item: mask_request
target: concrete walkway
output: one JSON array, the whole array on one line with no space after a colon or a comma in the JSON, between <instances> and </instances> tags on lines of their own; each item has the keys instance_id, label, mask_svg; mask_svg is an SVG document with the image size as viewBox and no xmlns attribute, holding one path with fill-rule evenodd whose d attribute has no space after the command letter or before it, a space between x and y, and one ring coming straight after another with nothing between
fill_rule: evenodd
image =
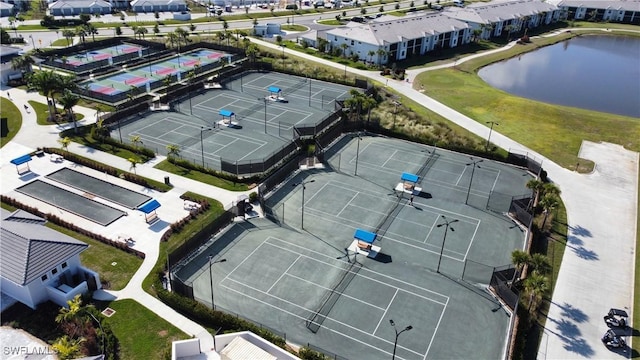
<instances>
[{"instance_id":1,"label":"concrete walkway","mask_svg":"<svg viewBox=\"0 0 640 360\"><path fill-rule=\"evenodd\" d=\"M494 129L491 141L502 148L525 152L541 161L551 180L561 188L563 200L567 209L570 232L569 242L554 294L545 332L548 336L541 348L541 356L550 359L583 358L609 358L612 354L601 345L599 338L606 328L601 318L610 307L626 308L631 313L633 302L633 284L638 178L638 153L628 151L617 145L602 143L598 144L585 142L579 155L596 162L593 174L580 174L564 169L543 156L502 135ZM205 350L214 346L211 335L203 328L178 314L142 290L141 283L159 256L157 245L146 249L147 258L125 289L118 292L97 293L99 297L134 299L169 321L188 334L198 336ZM378 72L349 69L352 73L372 79L397 91L455 123L484 138L489 135L489 128L413 89L411 83L392 80L380 76ZM37 146L57 146L57 134L62 128L54 126L37 126L33 115L23 112L23 127L12 143L3 148L2 167L10 160L5 155L13 152ZM227 205L239 195L170 174L175 189L186 189L213 197ZM74 144L69 150L128 171L129 163L123 159ZM167 174L152 168L153 164L146 164L136 167L139 174L161 181ZM343 70L344 65L285 49L285 52ZM39 95L14 89L10 92L21 110L21 102ZM93 110L76 107L75 110L88 116L86 122L96 115ZM251 40L262 45L281 50L277 45L255 39ZM418 71L411 70L409 77L417 75Z\"/></svg>"},{"instance_id":2,"label":"concrete walkway","mask_svg":"<svg viewBox=\"0 0 640 360\"><path fill-rule=\"evenodd\" d=\"M146 228L128 231L136 234L136 244L134 248L145 253L145 260L124 289L118 291L100 290L94 293L95 299L104 300L133 299L149 309L175 326L188 335L198 337L203 351L209 352L209 358L217 358L217 354L210 352L214 346L213 337L205 328L181 315L142 289L142 282L152 270L160 255L159 251L160 237L164 231L150 231ZM14 182L16 176L14 166L8 163L13 158L34 151L39 147L59 147L59 132L73 127L73 124L40 126L36 122L35 113L30 106L24 107L30 100L46 104L46 99L37 93L11 88L1 88L2 96L9 95L22 114L23 120L21 129L11 142L2 148L1 169L3 180L2 194L7 194L17 187ZM217 199L227 208L243 192L232 192L152 168L157 163L165 159L160 156L153 160L135 167L137 174L162 182L168 175L174 188L165 194L155 194L166 199L177 199L183 192L192 191ZM73 142L69 147L69 151L130 172L130 163L125 159L89 148ZM75 106L74 112L84 114L84 119L78 122L78 127L95 122L96 110ZM186 211L180 215L173 210L181 205L167 206L167 220L186 216ZM46 160L33 159L40 168L48 170L52 165ZM86 225L90 230L101 231L95 228L90 228L93 224ZM114 238L114 234L105 233L106 237ZM16 178L17 185L21 183Z\"/></svg>"},{"instance_id":3,"label":"concrete walkway","mask_svg":"<svg viewBox=\"0 0 640 360\"><path fill-rule=\"evenodd\" d=\"M540 348L539 359L603 359L617 356L603 346L600 339L607 328L602 319L610 307L624 308L632 316L634 300L635 247L636 243L639 155L616 144L583 142L579 157L594 161L596 169L590 174L579 174L563 168L544 156L520 144L501 134L494 128L491 137L491 142L504 149L525 153L541 162L549 177L562 191L561 197L567 210L569 233L568 242L547 318L544 338ZM411 82L391 80L382 76L376 71L366 71L349 68L349 72L374 80L398 92L464 128L483 138L488 138L490 128L442 104L413 88ZM285 49L287 53L314 61L343 71L345 66L309 55ZM433 68L450 67L483 54L475 54L452 63ZM433 69L426 68L408 71L410 81L421 72ZM277 45L256 39L250 39L261 45L281 50ZM513 46L513 42L504 47L490 52L502 51ZM627 337L629 345L633 338Z\"/></svg>"}]
</instances>

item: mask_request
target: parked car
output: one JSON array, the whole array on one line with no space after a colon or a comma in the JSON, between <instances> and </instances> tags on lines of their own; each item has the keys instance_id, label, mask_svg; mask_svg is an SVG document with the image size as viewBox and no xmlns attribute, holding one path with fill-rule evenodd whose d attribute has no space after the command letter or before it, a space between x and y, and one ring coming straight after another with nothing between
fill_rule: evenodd
<instances>
[{"instance_id":1,"label":"parked car","mask_svg":"<svg viewBox=\"0 0 640 360\"><path fill-rule=\"evenodd\" d=\"M628 318L628 314L624 310L613 308L611 308L608 313L608 314L604 316L604 320L608 327L619 327L626 328L628 324L627 322Z\"/></svg>"}]
</instances>

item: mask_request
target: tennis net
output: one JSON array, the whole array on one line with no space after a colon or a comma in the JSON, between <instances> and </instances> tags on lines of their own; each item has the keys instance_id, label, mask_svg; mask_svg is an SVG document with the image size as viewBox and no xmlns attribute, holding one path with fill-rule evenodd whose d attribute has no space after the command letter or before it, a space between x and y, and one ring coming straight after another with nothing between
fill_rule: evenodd
<instances>
[{"instance_id":1,"label":"tennis net","mask_svg":"<svg viewBox=\"0 0 640 360\"><path fill-rule=\"evenodd\" d=\"M376 228L375 232L379 241L385 236L386 232L393 222L401 210L400 203L403 198L401 195L397 199L390 212L389 211Z\"/></svg>"},{"instance_id":2,"label":"tennis net","mask_svg":"<svg viewBox=\"0 0 640 360\"><path fill-rule=\"evenodd\" d=\"M429 153L429 157L427 159L422 165L418 171L416 175L418 175L419 179L419 181L421 184L423 180L426 175L426 174L431 168L435 162L435 161L439 155L436 155L436 147L434 146L432 151Z\"/></svg>"},{"instance_id":3,"label":"tennis net","mask_svg":"<svg viewBox=\"0 0 640 360\"><path fill-rule=\"evenodd\" d=\"M363 265L354 260L339 279L338 283L331 289L324 300L322 301L320 306L316 312L306 321L306 326L311 332L316 333L320 328L330 312L344 291L355 277Z\"/></svg>"}]
</instances>

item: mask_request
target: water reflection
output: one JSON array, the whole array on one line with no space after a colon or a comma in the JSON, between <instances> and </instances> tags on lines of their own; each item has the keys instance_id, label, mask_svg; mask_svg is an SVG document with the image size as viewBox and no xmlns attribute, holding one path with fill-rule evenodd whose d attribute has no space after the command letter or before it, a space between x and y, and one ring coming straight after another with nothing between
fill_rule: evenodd
<instances>
[{"instance_id":1,"label":"water reflection","mask_svg":"<svg viewBox=\"0 0 640 360\"><path fill-rule=\"evenodd\" d=\"M637 62L640 57L640 39L631 37L597 36L583 36L542 48L530 53L485 67L479 71L479 76L492 86L515 95L546 102L635 117L640 117L640 67Z\"/></svg>"}]
</instances>

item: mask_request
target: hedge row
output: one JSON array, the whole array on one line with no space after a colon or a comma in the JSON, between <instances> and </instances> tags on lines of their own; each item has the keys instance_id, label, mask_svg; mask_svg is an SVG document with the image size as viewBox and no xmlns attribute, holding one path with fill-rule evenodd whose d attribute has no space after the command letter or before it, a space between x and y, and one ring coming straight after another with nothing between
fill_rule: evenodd
<instances>
[{"instance_id":1,"label":"hedge row","mask_svg":"<svg viewBox=\"0 0 640 360\"><path fill-rule=\"evenodd\" d=\"M223 172L202 166L184 159L169 156L168 160L171 164L188 169L193 170L207 174L226 180L239 183L245 183L249 184L256 183L261 179L257 176L248 177L244 178L240 178L236 175Z\"/></svg>"},{"instance_id":2,"label":"hedge row","mask_svg":"<svg viewBox=\"0 0 640 360\"><path fill-rule=\"evenodd\" d=\"M106 244L115 247L139 257L139 258L144 259L146 255L144 253L129 247L126 243L115 241L103 236L84 229L70 222L66 221L55 215L41 212L38 208L26 205L13 198L4 195L0 195L0 200L7 204L43 218L50 222L75 232Z\"/></svg>"},{"instance_id":3,"label":"hedge row","mask_svg":"<svg viewBox=\"0 0 640 360\"><path fill-rule=\"evenodd\" d=\"M97 126L92 125L90 130L90 134L91 138L97 141L111 145L117 147L123 148L128 150L134 153L138 153L149 159L153 159L156 155L154 151L150 149L143 146L136 146L132 144L121 142L113 138L108 135L106 136L98 134Z\"/></svg>"}]
</instances>

